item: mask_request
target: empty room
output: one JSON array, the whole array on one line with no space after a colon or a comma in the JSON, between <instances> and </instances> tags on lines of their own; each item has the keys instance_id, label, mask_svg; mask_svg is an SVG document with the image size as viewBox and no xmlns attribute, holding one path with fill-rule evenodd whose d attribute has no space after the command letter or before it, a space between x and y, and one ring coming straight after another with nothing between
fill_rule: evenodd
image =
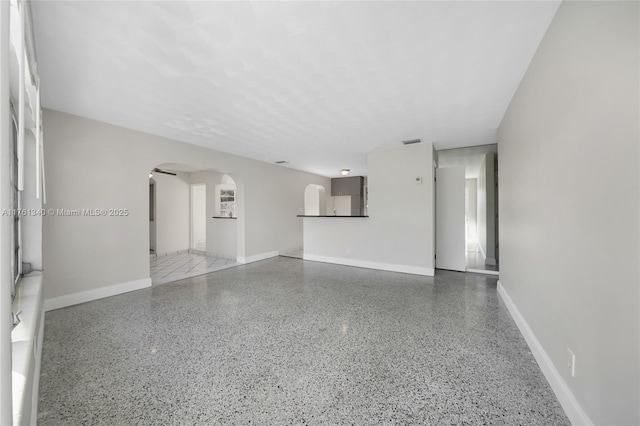
<instances>
[{"instance_id":1,"label":"empty room","mask_svg":"<svg viewBox=\"0 0 640 426\"><path fill-rule=\"evenodd\" d=\"M211 425L215 424L640 425L640 2L632 1L104 1L0 0L0 281L0 343L0 425Z\"/></svg>"}]
</instances>

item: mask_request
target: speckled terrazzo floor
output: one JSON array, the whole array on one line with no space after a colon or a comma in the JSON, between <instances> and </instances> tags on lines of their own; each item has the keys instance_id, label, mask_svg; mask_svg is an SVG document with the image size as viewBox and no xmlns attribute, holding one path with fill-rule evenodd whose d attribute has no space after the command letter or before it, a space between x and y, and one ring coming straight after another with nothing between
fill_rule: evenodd
<instances>
[{"instance_id":1,"label":"speckled terrazzo floor","mask_svg":"<svg viewBox=\"0 0 640 426\"><path fill-rule=\"evenodd\" d=\"M495 277L441 271L433 278L339 266L279 257L46 313L39 409L39 425L144 425L281 424L566 425L568 421L496 291Z\"/></svg>"}]
</instances>

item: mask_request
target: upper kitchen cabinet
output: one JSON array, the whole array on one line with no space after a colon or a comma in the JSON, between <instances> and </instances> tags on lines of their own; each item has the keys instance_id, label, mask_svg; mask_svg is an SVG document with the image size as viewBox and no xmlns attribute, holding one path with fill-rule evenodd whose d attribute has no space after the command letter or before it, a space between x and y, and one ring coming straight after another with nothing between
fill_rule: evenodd
<instances>
[{"instance_id":1,"label":"upper kitchen cabinet","mask_svg":"<svg viewBox=\"0 0 640 426\"><path fill-rule=\"evenodd\" d=\"M363 192L364 180L362 176L352 176L354 177L336 178L331 178L331 196L362 196Z\"/></svg>"}]
</instances>

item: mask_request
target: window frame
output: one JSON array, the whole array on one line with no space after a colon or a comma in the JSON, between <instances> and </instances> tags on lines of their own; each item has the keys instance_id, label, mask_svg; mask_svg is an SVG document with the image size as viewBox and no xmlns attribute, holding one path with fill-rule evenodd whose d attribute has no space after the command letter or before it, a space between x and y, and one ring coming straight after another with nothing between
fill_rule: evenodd
<instances>
[{"instance_id":1,"label":"window frame","mask_svg":"<svg viewBox=\"0 0 640 426\"><path fill-rule=\"evenodd\" d=\"M18 138L18 132L19 132L17 115L12 102L10 106L11 114L11 143L10 147L11 169L11 178L10 182L11 188L11 204L9 207L13 220L11 234L11 251L12 289L11 287L12 301L16 297L20 280L22 276L22 246L21 242L22 232L22 222L20 213L21 205L21 192L18 185L19 177Z\"/></svg>"},{"instance_id":2,"label":"window frame","mask_svg":"<svg viewBox=\"0 0 640 426\"><path fill-rule=\"evenodd\" d=\"M218 192L219 200L219 208L221 217L236 217L237 207L237 189L233 188L227 188L221 187Z\"/></svg>"}]
</instances>

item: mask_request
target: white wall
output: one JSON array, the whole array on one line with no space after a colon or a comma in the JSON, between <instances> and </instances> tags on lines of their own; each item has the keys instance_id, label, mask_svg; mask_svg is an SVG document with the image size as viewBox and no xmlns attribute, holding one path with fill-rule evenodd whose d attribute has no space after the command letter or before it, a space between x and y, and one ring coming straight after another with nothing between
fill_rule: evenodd
<instances>
[{"instance_id":1,"label":"white wall","mask_svg":"<svg viewBox=\"0 0 640 426\"><path fill-rule=\"evenodd\" d=\"M307 215L326 215L326 191L324 187L317 185L310 184L306 187L304 197L305 197L304 214Z\"/></svg>"},{"instance_id":2,"label":"white wall","mask_svg":"<svg viewBox=\"0 0 640 426\"><path fill-rule=\"evenodd\" d=\"M333 208L337 216L351 216L351 196L333 196Z\"/></svg>"},{"instance_id":3,"label":"white wall","mask_svg":"<svg viewBox=\"0 0 640 426\"><path fill-rule=\"evenodd\" d=\"M175 176L154 172L156 195L156 254L160 255L173 254L179 251L188 250L190 246L190 179L187 173L179 173Z\"/></svg>"},{"instance_id":4,"label":"white wall","mask_svg":"<svg viewBox=\"0 0 640 426\"><path fill-rule=\"evenodd\" d=\"M330 194L330 188L324 193L328 195L326 195L326 215L333 215L333 211L335 207L334 197L333 197L327 194Z\"/></svg>"},{"instance_id":5,"label":"white wall","mask_svg":"<svg viewBox=\"0 0 640 426\"><path fill-rule=\"evenodd\" d=\"M477 246L478 235L477 226L477 179L466 179L465 183L467 195L465 208L467 217L466 241L467 245L467 250L471 249L475 250Z\"/></svg>"},{"instance_id":6,"label":"white wall","mask_svg":"<svg viewBox=\"0 0 640 426\"><path fill-rule=\"evenodd\" d=\"M304 199L304 215L320 215L319 191L316 187L312 186L308 186L305 190Z\"/></svg>"},{"instance_id":7,"label":"white wall","mask_svg":"<svg viewBox=\"0 0 640 426\"><path fill-rule=\"evenodd\" d=\"M207 217L206 210L207 198L207 189L206 184L196 184L191 186L191 248L195 249L200 242L206 242L206 225Z\"/></svg>"},{"instance_id":8,"label":"white wall","mask_svg":"<svg viewBox=\"0 0 640 426\"><path fill-rule=\"evenodd\" d=\"M10 2L0 2L0 205L5 206L11 205L11 173L10 162L11 120L9 79L11 75L9 66L10 36L9 26L10 20ZM12 362L11 323L6 320L0 322L0 424L12 424ZM7 319L12 314L11 301L11 292L12 272L11 263L12 217L0 215L0 318Z\"/></svg>"},{"instance_id":9,"label":"white wall","mask_svg":"<svg viewBox=\"0 0 640 426\"><path fill-rule=\"evenodd\" d=\"M555 387L576 423L584 420L575 407L580 406L593 423L601 425L636 425L640 423L639 237L640 233L639 182L639 4L635 2L563 2L526 73L499 127L501 283L550 360L547 376L551 382L564 383L576 399L577 405L564 398L560 384ZM571 378L566 365L568 347L576 354L576 376Z\"/></svg>"},{"instance_id":10,"label":"white wall","mask_svg":"<svg viewBox=\"0 0 640 426\"><path fill-rule=\"evenodd\" d=\"M387 150L373 151L368 157L369 218L304 218L304 257L309 259L430 275L434 274L433 231L433 181L432 144L424 143ZM415 177L423 177L423 183L419 185L414 183Z\"/></svg>"},{"instance_id":11,"label":"white wall","mask_svg":"<svg viewBox=\"0 0 640 426\"><path fill-rule=\"evenodd\" d=\"M486 243L485 252L486 256L485 263L491 265L496 265L495 250L496 244L496 228L495 224L496 210L495 197L496 193L495 176L495 155L489 152L486 156L485 166L486 164L486 207Z\"/></svg>"},{"instance_id":12,"label":"white wall","mask_svg":"<svg viewBox=\"0 0 640 426\"><path fill-rule=\"evenodd\" d=\"M237 219L218 219L210 218L207 230L208 237L207 244L207 252L215 256L231 259L237 259L237 238L238 234L237 229Z\"/></svg>"},{"instance_id":13,"label":"white wall","mask_svg":"<svg viewBox=\"0 0 640 426\"><path fill-rule=\"evenodd\" d=\"M38 215L33 216L26 215L21 218L22 224L22 261L31 263L32 269L42 269L43 264L42 259L42 216ZM35 171L37 167L35 159L36 153L36 141L32 132L26 132L25 137L25 183L24 190L21 195L22 204L22 208L27 209L33 209L37 210L42 208L42 197L36 199L36 178Z\"/></svg>"},{"instance_id":14,"label":"white wall","mask_svg":"<svg viewBox=\"0 0 640 426\"><path fill-rule=\"evenodd\" d=\"M203 148L51 110L44 110L47 148L44 155L47 174L48 206L55 208L129 208L130 214L125 217L45 217L44 222L44 262L47 273L46 299L133 281L149 277L148 174L151 169L163 163L189 164L197 170L216 170L228 172L237 182L239 195L238 250L248 260L302 246L302 221L295 216L304 208L304 188L311 183L329 187L330 181L326 178Z\"/></svg>"},{"instance_id":15,"label":"white wall","mask_svg":"<svg viewBox=\"0 0 640 426\"><path fill-rule=\"evenodd\" d=\"M477 235L478 247L484 259L486 259L487 254L487 185L486 187L487 179L486 155L480 167L477 182Z\"/></svg>"},{"instance_id":16,"label":"white wall","mask_svg":"<svg viewBox=\"0 0 640 426\"><path fill-rule=\"evenodd\" d=\"M482 163L477 180L477 225L478 245L484 257L487 264L496 265L495 252L495 213L495 177L494 173L495 159L493 153L487 153Z\"/></svg>"}]
</instances>

